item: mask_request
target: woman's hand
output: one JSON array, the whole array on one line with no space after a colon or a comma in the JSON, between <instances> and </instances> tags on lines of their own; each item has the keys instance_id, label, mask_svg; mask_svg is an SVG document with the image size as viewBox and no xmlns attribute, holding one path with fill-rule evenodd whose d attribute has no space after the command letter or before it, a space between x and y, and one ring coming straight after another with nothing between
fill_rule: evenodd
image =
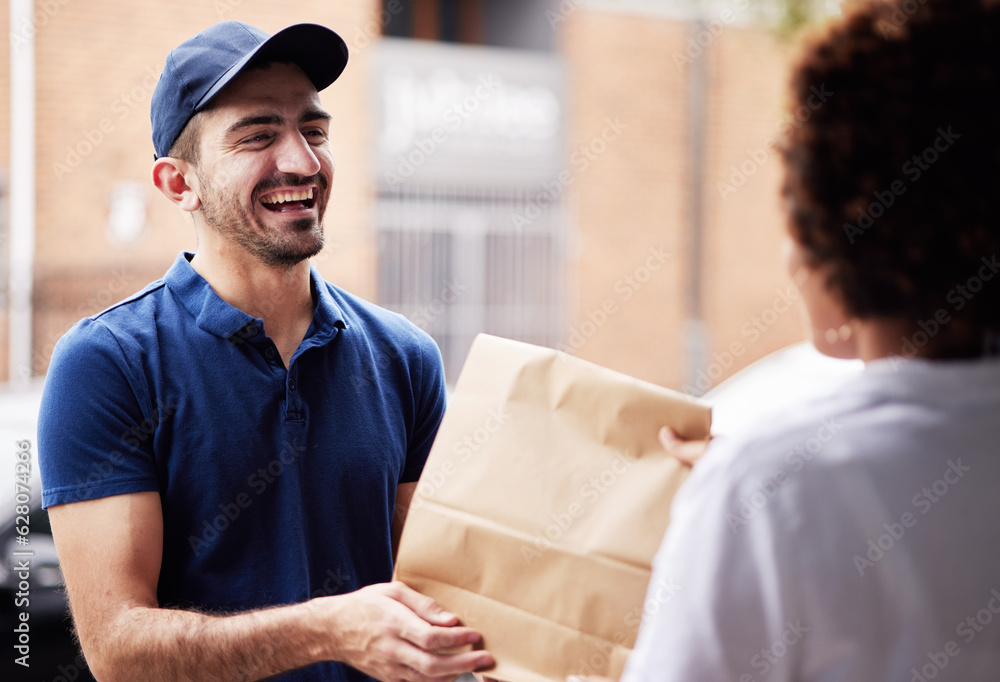
<instances>
[{"instance_id":1,"label":"woman's hand","mask_svg":"<svg viewBox=\"0 0 1000 682\"><path fill-rule=\"evenodd\" d=\"M685 466L692 467L703 455L711 440L682 440L672 428L665 426L659 430L659 438L666 451Z\"/></svg>"}]
</instances>

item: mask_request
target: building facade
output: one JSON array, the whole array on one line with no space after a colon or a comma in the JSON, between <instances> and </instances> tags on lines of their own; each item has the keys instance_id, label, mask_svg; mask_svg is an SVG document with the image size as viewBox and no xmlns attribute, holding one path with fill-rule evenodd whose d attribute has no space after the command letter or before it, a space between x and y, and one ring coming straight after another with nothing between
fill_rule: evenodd
<instances>
[{"instance_id":1,"label":"building facade","mask_svg":"<svg viewBox=\"0 0 1000 682\"><path fill-rule=\"evenodd\" d=\"M352 53L347 71L321 98L333 117L332 142L338 169L326 220L327 246L314 262L326 278L353 292L403 313L434 336L443 350L449 382L454 382L475 333L486 332L551 346L643 379L698 394L757 358L801 338L795 295L780 262L784 223L779 207L780 162L773 147L784 128L810 112L782 113L789 46L766 31L740 23L745 0L714 4L695 22L662 2L483 0L308 0L289 6L255 0L181 0L146 4L117 0L53 0L35 3L33 22L15 27L0 14L0 29L11 38L0 50L0 92L10 92L10 51L30 34L36 61L36 213L31 362L8 368L8 212L0 221L4 257L0 275L0 379L15 384L45 373L55 342L72 324L160 278L180 251L197 249L191 221L152 188L149 101L167 51L200 29L219 20L239 19L271 31L301 20L325 24L342 34ZM11 170L9 106L0 109L0 195L5 196Z\"/></svg>"}]
</instances>

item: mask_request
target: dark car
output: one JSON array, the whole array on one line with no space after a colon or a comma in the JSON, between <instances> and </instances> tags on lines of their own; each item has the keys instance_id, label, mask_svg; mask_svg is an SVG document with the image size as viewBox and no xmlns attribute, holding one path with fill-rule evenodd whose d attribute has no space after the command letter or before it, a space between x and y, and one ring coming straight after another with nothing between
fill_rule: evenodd
<instances>
[{"instance_id":1,"label":"dark car","mask_svg":"<svg viewBox=\"0 0 1000 682\"><path fill-rule=\"evenodd\" d=\"M0 626L2 630L3 654L0 664L0 680L7 682L87 682L93 679L73 637L64 585L52 537L48 513L40 508L41 491L35 435L42 384L37 378L25 386L0 385Z\"/></svg>"},{"instance_id":2,"label":"dark car","mask_svg":"<svg viewBox=\"0 0 1000 682\"><path fill-rule=\"evenodd\" d=\"M3 559L0 565L0 626L11 643L5 648L5 665L11 671L1 677L5 680L31 682L85 682L93 679L73 637L67 600L47 514L36 500L30 506L27 545L19 544L18 539L25 528L25 516L16 514L16 504L4 509L5 515L0 524L0 544ZM21 665L18 661L27 662L28 666ZM28 639L24 646L22 635Z\"/></svg>"}]
</instances>

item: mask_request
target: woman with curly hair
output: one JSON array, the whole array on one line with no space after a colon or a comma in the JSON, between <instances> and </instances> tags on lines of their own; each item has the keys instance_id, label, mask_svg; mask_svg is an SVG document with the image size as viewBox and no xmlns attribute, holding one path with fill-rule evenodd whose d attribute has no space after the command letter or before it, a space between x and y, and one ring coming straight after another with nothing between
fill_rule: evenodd
<instances>
[{"instance_id":1,"label":"woman with curly hair","mask_svg":"<svg viewBox=\"0 0 1000 682\"><path fill-rule=\"evenodd\" d=\"M996 682L1000 674L1000 265L1000 3L982 0L872 0L848 5L843 16L810 40L792 73L792 106L805 105L814 87L834 93L784 144L790 273L800 290L812 341L826 355L865 360L866 372L842 388L740 436L713 441L675 502L671 524L654 564L642 627L622 680L816 681L831 682L960 680ZM666 433L665 445L676 452L693 447Z\"/></svg>"}]
</instances>

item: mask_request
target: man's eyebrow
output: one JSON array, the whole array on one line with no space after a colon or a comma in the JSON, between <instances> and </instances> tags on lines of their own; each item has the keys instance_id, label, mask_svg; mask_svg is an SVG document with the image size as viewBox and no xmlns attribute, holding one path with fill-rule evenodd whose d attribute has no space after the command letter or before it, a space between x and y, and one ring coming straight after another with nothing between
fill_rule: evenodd
<instances>
[{"instance_id":1,"label":"man's eyebrow","mask_svg":"<svg viewBox=\"0 0 1000 682\"><path fill-rule=\"evenodd\" d=\"M274 114L266 115L250 115L238 120L227 128L225 135L227 136L247 127L262 125L280 125L283 121L281 116Z\"/></svg>"},{"instance_id":2,"label":"man's eyebrow","mask_svg":"<svg viewBox=\"0 0 1000 682\"><path fill-rule=\"evenodd\" d=\"M277 114L264 114L262 115L251 115L240 119L228 127L225 133L226 136L233 134L245 128L260 125L281 125L284 121L283 117ZM308 122L321 120L328 121L332 118L330 114L322 109L317 108L305 111L299 118L299 123L302 124Z\"/></svg>"},{"instance_id":3,"label":"man's eyebrow","mask_svg":"<svg viewBox=\"0 0 1000 682\"><path fill-rule=\"evenodd\" d=\"M332 117L329 113L322 109L317 108L315 109L310 109L306 111L300 116L299 123L303 123L321 120L326 121L330 121Z\"/></svg>"}]
</instances>

